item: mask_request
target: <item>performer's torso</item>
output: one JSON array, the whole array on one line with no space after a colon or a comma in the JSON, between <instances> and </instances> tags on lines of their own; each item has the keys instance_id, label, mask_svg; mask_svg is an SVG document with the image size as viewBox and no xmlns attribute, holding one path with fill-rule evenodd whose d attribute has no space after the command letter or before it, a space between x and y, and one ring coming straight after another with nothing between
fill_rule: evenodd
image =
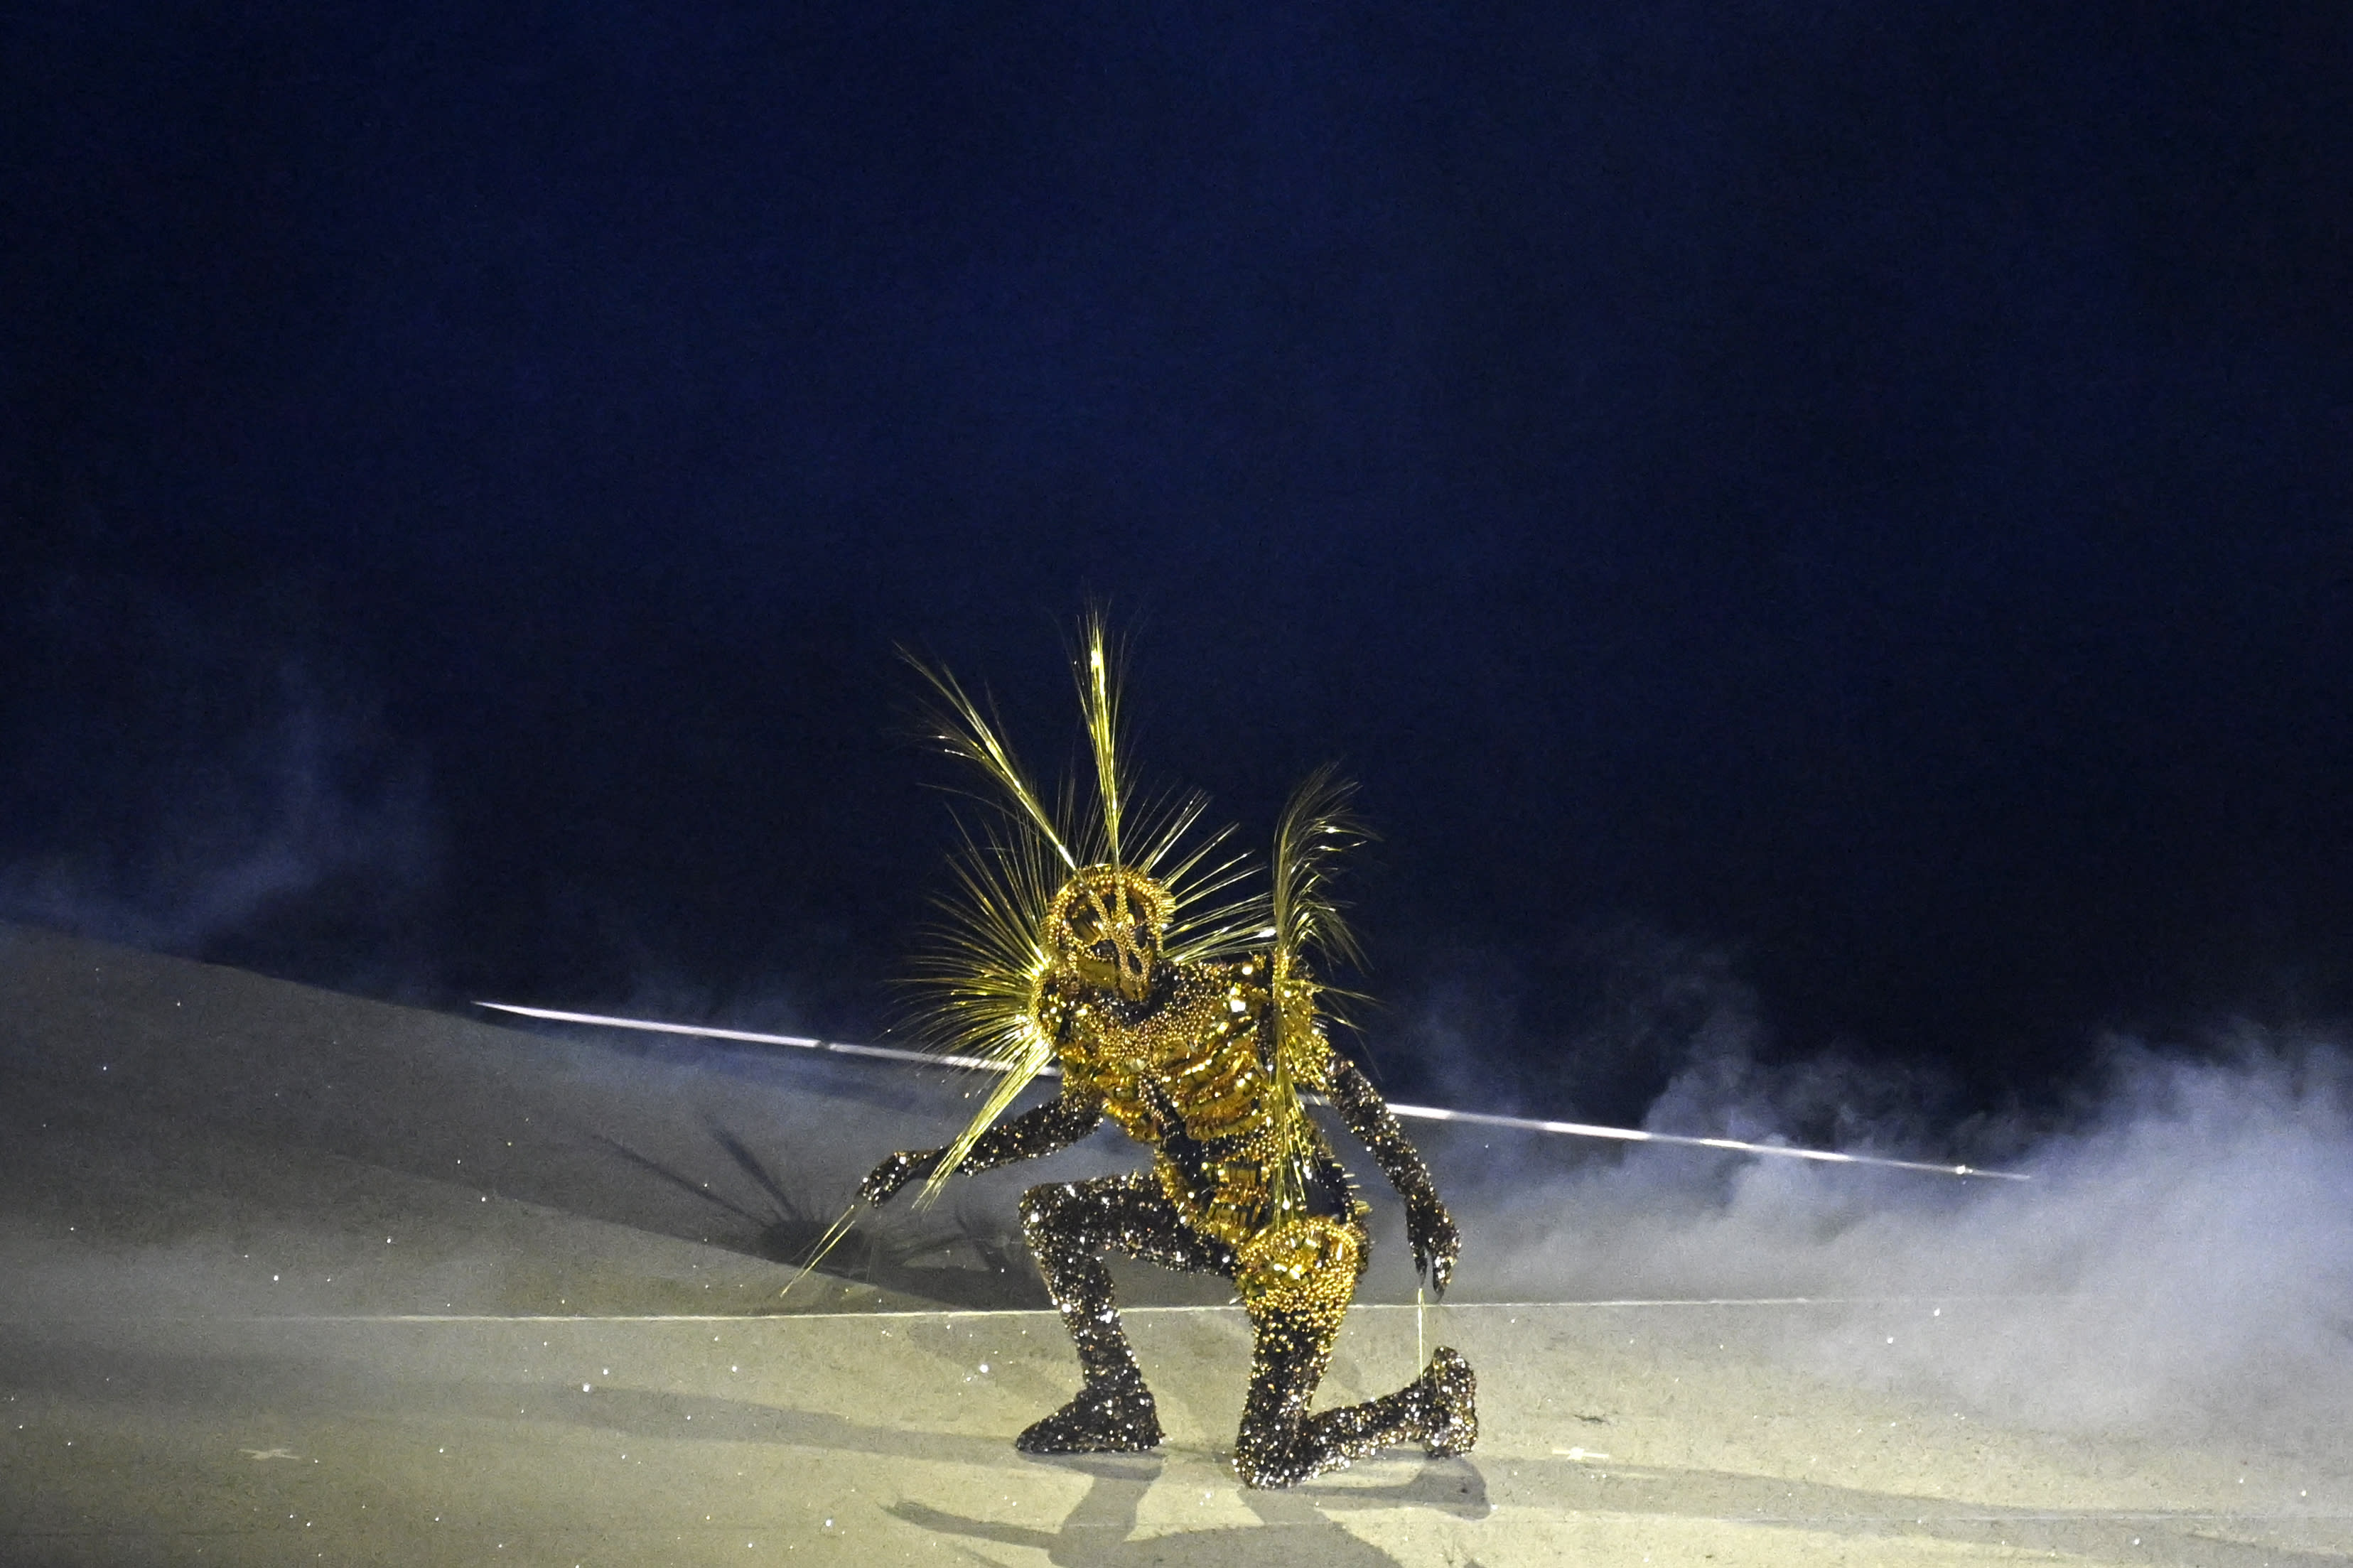
<instances>
[{"instance_id":1,"label":"performer's torso","mask_svg":"<svg viewBox=\"0 0 2353 1568\"><path fill-rule=\"evenodd\" d=\"M1230 963L1175 965L1146 1001L1132 1005L1096 990L1075 994L1050 991L1040 1003L1040 1022L1053 1039L1070 1087L1099 1096L1106 1111L1132 1138L1155 1147L1159 1182L1189 1224L1236 1246L1262 1226L1277 1114L1262 1033L1273 1027L1266 962L1262 957Z\"/></svg>"}]
</instances>

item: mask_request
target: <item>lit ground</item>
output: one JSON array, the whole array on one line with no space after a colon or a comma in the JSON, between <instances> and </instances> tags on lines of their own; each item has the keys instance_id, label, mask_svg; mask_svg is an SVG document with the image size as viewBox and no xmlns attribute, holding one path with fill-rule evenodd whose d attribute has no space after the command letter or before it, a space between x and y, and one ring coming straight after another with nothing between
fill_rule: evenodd
<instances>
[{"instance_id":1,"label":"lit ground","mask_svg":"<svg viewBox=\"0 0 2353 1568\"><path fill-rule=\"evenodd\" d=\"M2017 1560L2215 1565L2342 1563L2353 1559L2353 1464L2334 1431L2280 1434L2259 1447L2006 1430L1901 1386L1813 1374L1778 1350L1826 1307L1796 1304L1457 1304L1428 1321L1481 1369L1484 1440L1467 1459L1392 1456L1286 1494L1243 1492L1224 1468L1247 1355L1240 1316L1192 1284L1135 1276L1134 1331L1172 1438L1159 1457L1039 1462L1014 1454L1008 1439L1074 1385L1068 1347L987 1220L1022 1178L979 1189L959 1217L908 1215L781 1300L787 1257L881 1139L921 1143L949 1121L957 1091L893 1068L642 1056L545 1039L32 932L0 931L0 1552L10 1563L1956 1563ZM1388 1304L1353 1316L1329 1390L1335 1399L1386 1391L1412 1371L1414 1310ZM1933 1335L1973 1315L2034 1335L2039 1302L1915 1300L1835 1309L1845 1330ZM1100 1169L1111 1151L1089 1146L1054 1169Z\"/></svg>"}]
</instances>

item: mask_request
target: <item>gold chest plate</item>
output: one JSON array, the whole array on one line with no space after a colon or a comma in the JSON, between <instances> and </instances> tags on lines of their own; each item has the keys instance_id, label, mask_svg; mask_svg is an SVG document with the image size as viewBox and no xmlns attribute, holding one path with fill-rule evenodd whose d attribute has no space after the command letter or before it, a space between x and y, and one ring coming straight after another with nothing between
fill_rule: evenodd
<instances>
[{"instance_id":1,"label":"gold chest plate","mask_svg":"<svg viewBox=\"0 0 2353 1568\"><path fill-rule=\"evenodd\" d=\"M1155 1147L1173 1131L1203 1144L1250 1136L1272 1125L1259 1037L1269 999L1261 963L1253 960L1233 964L1184 964L1171 976L1164 994L1135 1006L1097 995L1050 999L1048 1024L1066 1076L1073 1084L1101 1096L1107 1112L1131 1137ZM1165 1125L1172 1110L1182 1126Z\"/></svg>"},{"instance_id":2,"label":"gold chest plate","mask_svg":"<svg viewBox=\"0 0 2353 1568\"><path fill-rule=\"evenodd\" d=\"M1133 1138L1155 1149L1155 1170L1164 1192L1193 1227L1239 1247L1267 1225L1271 1167L1281 1143L1273 1084L1262 1056L1262 1034L1270 1026L1271 999L1262 958L1230 963L1198 963L1177 967L1163 993L1145 1004L1127 1005L1100 994L1048 997L1040 1008L1070 1085L1100 1097L1106 1112ZM1198 1147L1181 1161L1172 1155L1168 1144L1178 1135Z\"/></svg>"}]
</instances>

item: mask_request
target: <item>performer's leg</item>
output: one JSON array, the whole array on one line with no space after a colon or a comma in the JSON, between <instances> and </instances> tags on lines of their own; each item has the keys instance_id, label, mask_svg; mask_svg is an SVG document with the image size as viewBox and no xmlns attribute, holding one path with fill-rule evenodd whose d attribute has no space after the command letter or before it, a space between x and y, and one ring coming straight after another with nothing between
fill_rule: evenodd
<instances>
[{"instance_id":1,"label":"performer's leg","mask_svg":"<svg viewBox=\"0 0 2353 1568\"><path fill-rule=\"evenodd\" d=\"M1311 1415L1307 1408L1324 1374L1362 1262L1361 1235L1335 1222L1313 1221L1285 1229L1246 1253L1239 1272L1255 1335L1253 1371L1233 1460L1242 1481L1252 1487L1288 1487L1387 1447L1419 1440L1435 1456L1466 1451L1476 1440L1475 1379L1468 1363L1451 1348L1440 1347L1420 1376L1402 1390L1373 1401Z\"/></svg>"},{"instance_id":2,"label":"performer's leg","mask_svg":"<svg viewBox=\"0 0 2353 1568\"><path fill-rule=\"evenodd\" d=\"M1018 1448L1036 1453L1137 1451L1156 1447L1163 1438L1155 1407L1119 1322L1110 1276L1098 1255L1114 1248L1166 1267L1232 1275L1232 1250L1187 1228L1150 1174L1140 1173L1032 1189L1023 1196L1021 1210L1027 1239L1078 1352L1085 1383L1078 1395L1060 1410L1029 1427L1016 1441Z\"/></svg>"},{"instance_id":3,"label":"performer's leg","mask_svg":"<svg viewBox=\"0 0 2353 1568\"><path fill-rule=\"evenodd\" d=\"M1434 1457L1465 1453L1476 1441L1475 1376L1466 1360L1450 1347L1440 1347L1420 1376L1401 1390L1371 1401L1310 1415L1303 1411L1331 1352L1314 1327L1276 1314L1255 1324L1259 1344L1234 1464L1245 1484L1259 1488L1288 1487L1387 1448L1419 1442Z\"/></svg>"}]
</instances>

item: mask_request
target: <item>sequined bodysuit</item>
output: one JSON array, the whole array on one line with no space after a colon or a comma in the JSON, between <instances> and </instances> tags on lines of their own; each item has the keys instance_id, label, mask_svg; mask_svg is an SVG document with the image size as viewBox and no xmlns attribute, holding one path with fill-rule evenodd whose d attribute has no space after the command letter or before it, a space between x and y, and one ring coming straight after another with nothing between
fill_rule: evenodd
<instances>
[{"instance_id":1,"label":"sequined bodysuit","mask_svg":"<svg viewBox=\"0 0 2353 1568\"><path fill-rule=\"evenodd\" d=\"M1147 997L1132 1003L1099 987L1050 984L1039 996L1037 1019L1065 1070L1060 1097L991 1129L974 1144L962 1167L976 1171L1054 1152L1087 1136L1106 1116L1155 1152L1151 1172L1035 1188L1022 1201L1025 1234L1079 1352L1087 1384L1070 1405L1025 1431L1019 1446L1038 1453L1149 1448L1161 1440L1156 1413L1120 1326L1101 1253L1114 1250L1179 1269L1217 1273L1233 1279L1253 1325L1257 1350L1234 1464L1250 1485L1287 1485L1401 1441L1419 1441L1437 1453L1462 1452L1475 1439L1474 1384L1467 1363L1443 1348L1419 1380L1387 1398L1311 1415L1308 1407L1367 1256L1366 1212L1331 1147L1310 1121L1314 1165L1302 1212L1272 1213L1271 1161L1280 1142L1269 1019L1275 1006L1263 956L1234 963L1165 965ZM1452 1225L1418 1154L1365 1075L1312 1031L1293 1066L1298 1088L1325 1093L1407 1203L1409 1233L1446 1269L1456 1247ZM880 1195L928 1167L934 1152L892 1156L868 1181Z\"/></svg>"},{"instance_id":2,"label":"sequined bodysuit","mask_svg":"<svg viewBox=\"0 0 2353 1568\"><path fill-rule=\"evenodd\" d=\"M1105 1113L1135 1141L1155 1148L1154 1174L1163 1194L1190 1228L1235 1250L1244 1265L1246 1294L1258 1295L1279 1285L1266 1269L1291 1253L1306 1250L1352 1261L1366 1249L1361 1211L1340 1163L1312 1121L1306 1128L1314 1166L1305 1213L1284 1223L1272 1213L1273 1166L1283 1152L1262 1022L1273 1004L1267 957L1259 954L1238 963L1171 965L1151 996L1138 1005L1084 990L1050 990L1041 1000L1039 1023L1056 1047L1071 1091L1098 1097ZM1300 1088L1327 1090L1330 1055L1319 1033L1297 1067Z\"/></svg>"}]
</instances>

